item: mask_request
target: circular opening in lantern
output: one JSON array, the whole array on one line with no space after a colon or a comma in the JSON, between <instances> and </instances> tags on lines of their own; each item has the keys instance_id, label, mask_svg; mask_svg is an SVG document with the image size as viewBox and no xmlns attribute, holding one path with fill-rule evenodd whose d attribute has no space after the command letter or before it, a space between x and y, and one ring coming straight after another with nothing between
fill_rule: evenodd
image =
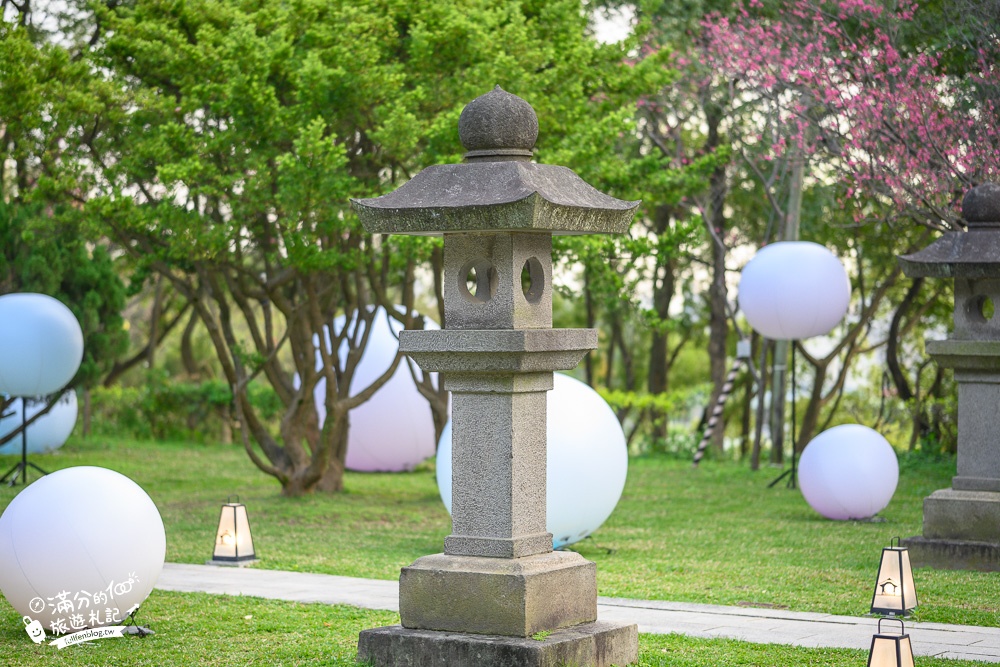
<instances>
[{"instance_id":1,"label":"circular opening in lantern","mask_svg":"<svg viewBox=\"0 0 1000 667\"><path fill-rule=\"evenodd\" d=\"M486 303L496 294L497 280L496 272L492 264L487 259L475 259L465 264L459 272L459 288L466 300L475 303Z\"/></svg>"},{"instance_id":2,"label":"circular opening in lantern","mask_svg":"<svg viewBox=\"0 0 1000 667\"><path fill-rule=\"evenodd\" d=\"M994 313L994 305L992 299L985 295L979 295L971 298L966 304L966 310L970 319L981 324L986 323L992 320Z\"/></svg>"},{"instance_id":3,"label":"circular opening in lantern","mask_svg":"<svg viewBox=\"0 0 1000 667\"><path fill-rule=\"evenodd\" d=\"M544 271L540 261L534 257L527 259L522 268L521 275L521 286L524 297L530 303L534 304L538 303L541 299L545 284Z\"/></svg>"}]
</instances>

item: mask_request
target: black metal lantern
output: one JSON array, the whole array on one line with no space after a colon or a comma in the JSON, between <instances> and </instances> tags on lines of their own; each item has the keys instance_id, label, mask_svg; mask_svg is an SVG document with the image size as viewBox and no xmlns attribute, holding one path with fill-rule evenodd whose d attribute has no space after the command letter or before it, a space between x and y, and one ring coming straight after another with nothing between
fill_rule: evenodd
<instances>
[{"instance_id":1,"label":"black metal lantern","mask_svg":"<svg viewBox=\"0 0 1000 667\"><path fill-rule=\"evenodd\" d=\"M877 633L873 637L867 667L914 667L913 655L909 635L905 633L905 628L901 619L879 619ZM882 621L894 621L900 623L900 635L882 634L881 625Z\"/></svg>"},{"instance_id":2,"label":"black metal lantern","mask_svg":"<svg viewBox=\"0 0 1000 667\"><path fill-rule=\"evenodd\" d=\"M872 614L905 615L918 605L907 547L899 547L899 537L893 537L890 542L890 547L883 549L870 610Z\"/></svg>"},{"instance_id":3,"label":"black metal lantern","mask_svg":"<svg viewBox=\"0 0 1000 667\"><path fill-rule=\"evenodd\" d=\"M246 507L239 502L239 496L234 503L231 496L227 503L222 506L213 555L211 563L225 565L243 564L257 560L255 553Z\"/></svg>"}]
</instances>

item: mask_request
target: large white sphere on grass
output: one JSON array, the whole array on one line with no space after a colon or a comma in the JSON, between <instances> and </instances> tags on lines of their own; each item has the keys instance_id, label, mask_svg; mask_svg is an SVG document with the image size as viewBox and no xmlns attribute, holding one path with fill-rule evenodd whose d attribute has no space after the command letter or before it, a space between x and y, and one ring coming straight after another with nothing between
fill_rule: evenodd
<instances>
[{"instance_id":1,"label":"large white sphere on grass","mask_svg":"<svg viewBox=\"0 0 1000 667\"><path fill-rule=\"evenodd\" d=\"M0 296L0 392L15 396L39 396L53 393L63 388L72 379L79 367L83 356L83 336L81 328L73 313L59 301L47 295L32 293L16 293Z\"/></svg>"},{"instance_id":2,"label":"large white sphere on grass","mask_svg":"<svg viewBox=\"0 0 1000 667\"><path fill-rule=\"evenodd\" d=\"M843 265L837 257L825 247L812 242L797 241L773 243L762 248L742 270L737 302L752 327L767 338L782 340L800 340L828 333L845 316L850 300L850 283Z\"/></svg>"},{"instance_id":3,"label":"large white sphere on grass","mask_svg":"<svg viewBox=\"0 0 1000 667\"><path fill-rule=\"evenodd\" d=\"M149 595L162 569L165 555L165 532L158 510L149 496L133 480L108 469L87 466L62 469L33 482L16 496L0 517L0 590L19 614L41 622L47 633L59 626L68 633L83 628L117 624Z\"/></svg>"},{"instance_id":4,"label":"large white sphere on grass","mask_svg":"<svg viewBox=\"0 0 1000 667\"><path fill-rule=\"evenodd\" d=\"M554 376L554 389L547 394L547 425L546 529L553 535L554 549L577 542L597 530L612 513L620 498L626 482L628 460L626 439L614 412L599 394L586 384L557 372ZM447 509L451 513L452 477L452 428L450 420L442 433L438 448L436 474L440 495Z\"/></svg>"},{"instance_id":5,"label":"large white sphere on grass","mask_svg":"<svg viewBox=\"0 0 1000 667\"><path fill-rule=\"evenodd\" d=\"M345 466L350 470L394 472L410 470L422 461L434 455L435 447L433 418L428 402L418 391L404 357L393 375L369 400L349 412L350 427ZM398 333L404 328L397 320L389 318L384 309L378 308L372 323L372 330L350 386L351 395L362 391L389 368L398 350ZM314 395L321 426L326 416L324 401L327 382L322 378L316 386ZM333 330L335 334L345 328L345 316L334 319ZM425 318L425 329L438 329L438 324ZM358 325L356 319L347 325L351 334ZM341 358L347 354L346 341L341 348ZM364 323L360 323L360 336L364 331Z\"/></svg>"},{"instance_id":6,"label":"large white sphere on grass","mask_svg":"<svg viewBox=\"0 0 1000 667\"><path fill-rule=\"evenodd\" d=\"M78 414L77 394L72 389L63 394L50 411L27 427L27 451L34 454L50 452L62 446L66 441L74 428ZM19 428L22 422L22 398L16 398L8 408L8 416L0 419L0 439ZM20 454L21 450L21 437L19 436L0 447L0 455ZM47 405L44 400L36 401L28 400L26 418L30 419Z\"/></svg>"},{"instance_id":7,"label":"large white sphere on grass","mask_svg":"<svg viewBox=\"0 0 1000 667\"><path fill-rule=\"evenodd\" d=\"M814 438L805 449L799 462L798 479L801 492L810 506L826 518L837 520L868 519L884 509L890 502L897 486L899 473L898 462L895 452L886 439L873 429L861 425L847 424L828 429Z\"/></svg>"}]
</instances>

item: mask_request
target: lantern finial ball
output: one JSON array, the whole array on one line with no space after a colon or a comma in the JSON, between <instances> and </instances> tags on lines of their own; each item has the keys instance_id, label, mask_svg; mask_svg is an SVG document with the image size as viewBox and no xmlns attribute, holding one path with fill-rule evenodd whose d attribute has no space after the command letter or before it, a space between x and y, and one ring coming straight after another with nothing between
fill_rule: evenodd
<instances>
[{"instance_id":1,"label":"lantern finial ball","mask_svg":"<svg viewBox=\"0 0 1000 667\"><path fill-rule=\"evenodd\" d=\"M538 121L534 110L525 100L502 89L498 85L491 91L474 99L462 111L458 126L460 140L468 152L465 159L495 159L530 158L538 133Z\"/></svg>"},{"instance_id":2,"label":"lantern finial ball","mask_svg":"<svg viewBox=\"0 0 1000 667\"><path fill-rule=\"evenodd\" d=\"M969 190L963 198L962 206L963 216L970 226L1000 226L1000 183L986 182Z\"/></svg>"}]
</instances>

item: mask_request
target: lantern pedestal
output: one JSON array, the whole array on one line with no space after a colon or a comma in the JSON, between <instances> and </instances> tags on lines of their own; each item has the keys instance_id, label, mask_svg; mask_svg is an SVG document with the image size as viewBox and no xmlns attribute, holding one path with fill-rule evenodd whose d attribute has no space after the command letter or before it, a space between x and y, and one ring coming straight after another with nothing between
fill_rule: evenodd
<instances>
[{"instance_id":1,"label":"lantern pedestal","mask_svg":"<svg viewBox=\"0 0 1000 667\"><path fill-rule=\"evenodd\" d=\"M553 631L543 639L414 630L393 626L361 631L359 639L358 661L376 665L419 665L539 667L557 665L626 665L637 660L637 626L598 621ZM405 655L405 661L396 658Z\"/></svg>"},{"instance_id":2,"label":"lantern pedestal","mask_svg":"<svg viewBox=\"0 0 1000 667\"><path fill-rule=\"evenodd\" d=\"M983 571L1000 571L1000 543L996 532L1000 522L1000 493L980 491L971 491L952 488L935 491L924 500L923 535L901 540L901 545L909 548L914 564L942 569L967 569Z\"/></svg>"},{"instance_id":3,"label":"lantern pedestal","mask_svg":"<svg viewBox=\"0 0 1000 667\"><path fill-rule=\"evenodd\" d=\"M983 571L1000 571L1000 450L996 445L995 433L1000 432L1000 413L995 409L1000 401L1000 341L950 339L928 342L927 350L941 366L954 369L958 390L958 448L957 475L952 478L952 487L936 491L924 499L923 535L902 541L902 545L910 549L914 564L945 569L971 569ZM990 335L989 321L978 322L976 305L985 293L1000 296L994 281L976 281L956 279L956 333L968 335L969 331L982 329L984 335Z\"/></svg>"},{"instance_id":4,"label":"lantern pedestal","mask_svg":"<svg viewBox=\"0 0 1000 667\"><path fill-rule=\"evenodd\" d=\"M575 552L552 552L515 559L460 556L439 554L423 557L402 570L400 578L400 622L405 628L523 637L537 633L595 621L597 617L596 565Z\"/></svg>"}]
</instances>

